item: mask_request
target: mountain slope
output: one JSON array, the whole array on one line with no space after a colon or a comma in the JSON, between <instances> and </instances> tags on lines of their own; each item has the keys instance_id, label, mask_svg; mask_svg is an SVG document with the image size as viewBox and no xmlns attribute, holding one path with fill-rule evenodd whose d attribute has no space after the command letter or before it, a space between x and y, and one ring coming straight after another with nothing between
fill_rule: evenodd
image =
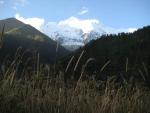
<instances>
[{"instance_id":1,"label":"mountain slope","mask_svg":"<svg viewBox=\"0 0 150 113\"><path fill-rule=\"evenodd\" d=\"M0 31L1 33L4 23L6 27L5 28L5 32L6 32L15 28L17 28L21 27L25 25L24 23L14 18L7 18L9 19L0 20Z\"/></svg>"},{"instance_id":2,"label":"mountain slope","mask_svg":"<svg viewBox=\"0 0 150 113\"><path fill-rule=\"evenodd\" d=\"M82 67L86 62L89 58L94 58L86 67L86 72L93 73L91 74L97 73L96 77L103 79L107 78L107 76L111 76L116 75L122 78L122 76L125 78L129 76L127 72L130 72L130 77L135 77L142 79L141 74L141 70L143 74L144 73L149 73L150 67L150 26L147 26L133 33L121 33L117 35L104 35L100 38L94 41L92 41L87 44L82 48L78 50L68 57L64 58L63 61L66 67L68 61L69 61L72 56L75 56L75 58L70 66L69 71L69 72L73 72L74 67L82 51L84 51L84 53L80 60L78 67L77 66L78 73L76 77L77 77L77 79L80 74ZM102 70L104 71L101 70L103 66L107 66ZM148 74L144 75L147 79ZM146 71L144 71L144 67Z\"/></svg>"},{"instance_id":3,"label":"mountain slope","mask_svg":"<svg viewBox=\"0 0 150 113\"><path fill-rule=\"evenodd\" d=\"M18 48L21 47L22 47L22 53L25 51L29 50L29 51L33 52L33 51L40 54L40 61L43 63L54 63L55 61L55 60L59 59L59 58L64 56L70 52L65 49L65 48L60 45L59 45L54 41L44 34L39 31L33 27L32 26L21 23L15 19L15 22L20 24L14 25L13 26L14 19L9 19L9 23L10 27L8 29L7 27L8 23L6 23L6 31L8 32L5 32L3 44L2 48L0 50L0 58L2 62L4 58L5 59L6 56L10 56L11 58L15 57L15 54ZM58 50L56 54L56 49L58 45ZM8 19L4 20L2 21L8 21ZM34 55L33 54L29 55L30 56Z\"/></svg>"}]
</instances>

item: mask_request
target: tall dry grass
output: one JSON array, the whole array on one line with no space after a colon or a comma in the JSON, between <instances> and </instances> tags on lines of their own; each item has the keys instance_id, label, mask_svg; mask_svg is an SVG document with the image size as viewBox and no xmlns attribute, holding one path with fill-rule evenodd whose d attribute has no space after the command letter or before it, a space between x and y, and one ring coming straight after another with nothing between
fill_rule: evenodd
<instances>
[{"instance_id":1,"label":"tall dry grass","mask_svg":"<svg viewBox=\"0 0 150 113\"><path fill-rule=\"evenodd\" d=\"M4 36L3 38L5 30L5 25L4 23L2 30L2 32L0 34L0 48L2 48L3 44L3 40Z\"/></svg>"},{"instance_id":2,"label":"tall dry grass","mask_svg":"<svg viewBox=\"0 0 150 113\"><path fill-rule=\"evenodd\" d=\"M133 86L132 82L128 82L128 84L124 84L120 85L120 84L115 82L115 77L109 78L106 82L102 81L97 81L93 79L85 79L87 80L82 79L82 76L86 76L83 71L78 81L76 87L70 86L69 88L65 87L64 77L64 73L60 71L55 77L50 73L50 69L48 65L46 67L46 75L48 76L43 76L43 71L39 63L37 63L37 68L36 73L31 73L31 78L27 79L26 77L18 78L17 75L17 69L12 67L20 61L16 61L9 65L12 65L7 68L6 75L0 81L0 112L5 113L150 113L150 90L142 85L137 83L137 85ZM88 63L95 60L91 58L85 63L84 67L87 67ZM107 61L101 69L102 70L108 65L110 61Z\"/></svg>"}]
</instances>

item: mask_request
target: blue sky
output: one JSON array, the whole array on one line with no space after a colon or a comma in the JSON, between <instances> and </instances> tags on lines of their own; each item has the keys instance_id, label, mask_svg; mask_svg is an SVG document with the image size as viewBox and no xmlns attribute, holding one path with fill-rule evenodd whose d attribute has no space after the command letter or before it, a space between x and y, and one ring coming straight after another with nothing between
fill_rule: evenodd
<instances>
[{"instance_id":1,"label":"blue sky","mask_svg":"<svg viewBox=\"0 0 150 113\"><path fill-rule=\"evenodd\" d=\"M77 19L77 21L81 22L81 23L86 21L83 20L98 20L98 23L111 28L118 29L139 28L144 27L142 26L150 25L150 0L0 0L0 19L2 19L10 17L14 17L18 14L18 19L22 20L25 22L29 19L27 23L30 23L32 24L33 20L30 22L29 21L34 18L39 19L37 22L42 23L40 24L38 29L41 29L42 24L43 25L50 25L47 23L55 22L56 25L62 21L69 20ZM92 21L89 21L86 23L90 22ZM42 21L39 20L42 19Z\"/></svg>"}]
</instances>

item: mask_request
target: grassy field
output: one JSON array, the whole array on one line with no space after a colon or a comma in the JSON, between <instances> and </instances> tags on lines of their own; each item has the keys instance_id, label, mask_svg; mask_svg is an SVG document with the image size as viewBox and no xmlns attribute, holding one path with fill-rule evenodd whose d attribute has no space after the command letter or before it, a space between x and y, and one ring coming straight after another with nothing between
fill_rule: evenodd
<instances>
[{"instance_id":1,"label":"grassy field","mask_svg":"<svg viewBox=\"0 0 150 113\"><path fill-rule=\"evenodd\" d=\"M82 79L86 76L83 72L78 81L70 80L68 84L65 84L64 79L65 73L60 71L56 75L48 65L45 70L40 68L39 63L37 63L36 71L28 72L28 76L24 76L20 78L17 77L17 63L15 60L11 65L6 68L4 74L0 76L0 112L3 113L150 113L150 90L146 87L145 87L143 83L136 83L131 80L125 81L121 84L116 82L116 77L111 77L106 81L98 81L94 79L90 78ZM44 72L47 76L43 76Z\"/></svg>"}]
</instances>

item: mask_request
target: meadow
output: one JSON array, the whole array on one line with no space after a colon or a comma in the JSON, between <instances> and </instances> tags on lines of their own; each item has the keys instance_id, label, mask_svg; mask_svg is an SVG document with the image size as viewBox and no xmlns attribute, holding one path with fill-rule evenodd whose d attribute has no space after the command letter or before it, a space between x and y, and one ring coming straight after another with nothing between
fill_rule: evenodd
<instances>
[{"instance_id":1,"label":"meadow","mask_svg":"<svg viewBox=\"0 0 150 113\"><path fill-rule=\"evenodd\" d=\"M71 80L66 84L64 78L65 72L60 71L56 73L53 67L47 66L43 69L37 60L36 66L36 70L31 70L27 72L27 66L23 73L27 76L17 77L19 75L17 74L20 61L20 59L15 59L9 66L5 68L4 74L0 76L0 112L3 113L150 113L150 92L149 88L144 85L144 83L137 83L132 80L126 81L122 83L118 83L115 76L110 77L107 81L96 80L93 78L87 76L85 80L86 73L85 75L84 71L78 80L78 81Z\"/></svg>"}]
</instances>

